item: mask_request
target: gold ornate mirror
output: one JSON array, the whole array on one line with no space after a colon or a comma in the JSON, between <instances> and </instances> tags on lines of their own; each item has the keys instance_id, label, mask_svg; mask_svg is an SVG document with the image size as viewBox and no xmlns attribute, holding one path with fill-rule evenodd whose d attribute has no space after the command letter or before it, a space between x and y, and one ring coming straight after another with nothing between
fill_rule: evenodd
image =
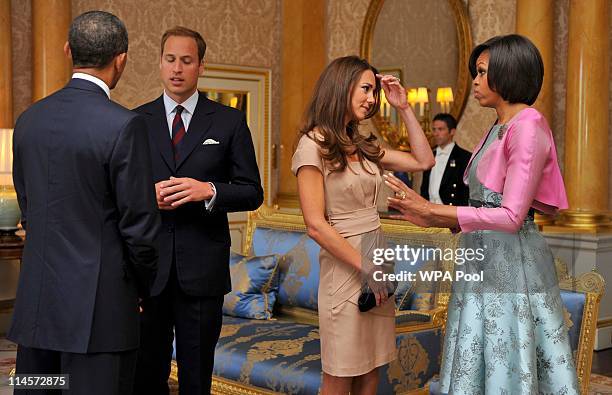
<instances>
[{"instance_id":1,"label":"gold ornate mirror","mask_svg":"<svg viewBox=\"0 0 612 395\"><path fill-rule=\"evenodd\" d=\"M409 93L409 100L426 133L429 133L431 119L437 112L449 112L459 121L469 94L471 81L467 64L472 47L472 41L468 16L462 0L372 0L368 9L361 36L361 56L365 58L382 72L398 76ZM396 113L383 99L379 113L374 117L373 122L379 133L391 146L408 151L407 134Z\"/></svg>"}]
</instances>

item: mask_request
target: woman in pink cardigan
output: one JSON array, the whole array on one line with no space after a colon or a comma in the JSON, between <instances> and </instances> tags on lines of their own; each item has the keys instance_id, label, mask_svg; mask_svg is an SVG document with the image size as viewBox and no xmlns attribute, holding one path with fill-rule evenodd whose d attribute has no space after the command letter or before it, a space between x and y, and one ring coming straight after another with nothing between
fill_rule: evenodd
<instances>
[{"instance_id":1,"label":"woman in pink cardigan","mask_svg":"<svg viewBox=\"0 0 612 395\"><path fill-rule=\"evenodd\" d=\"M552 254L534 222L534 210L551 214L568 207L563 181L558 166L554 140L546 119L532 107L541 88L544 72L541 57L537 49L527 38L516 34L492 38L473 49L468 65L473 78L474 96L481 106L495 108L498 118L493 126L483 137L473 155L463 179L470 187L470 207L445 206L428 202L392 175L388 176L386 182L396 193L396 198L389 198L389 205L402 213L395 218L408 220L420 226L456 228L462 231L462 248L483 251L471 260L455 267L455 279L449 310L440 379L441 393L461 394L578 394L578 386ZM466 274L481 274L483 278L470 282Z\"/></svg>"}]
</instances>

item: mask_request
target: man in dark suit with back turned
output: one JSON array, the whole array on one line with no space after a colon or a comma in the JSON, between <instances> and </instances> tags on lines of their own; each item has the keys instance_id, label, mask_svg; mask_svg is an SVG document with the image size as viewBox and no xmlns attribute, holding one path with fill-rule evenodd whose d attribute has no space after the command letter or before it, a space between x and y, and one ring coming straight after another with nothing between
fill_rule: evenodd
<instances>
[{"instance_id":1,"label":"man in dark suit with back turned","mask_svg":"<svg viewBox=\"0 0 612 395\"><path fill-rule=\"evenodd\" d=\"M221 329L223 296L231 290L229 266L230 239L227 212L253 210L262 204L263 194L251 136L244 113L212 101L197 90L197 82L204 69L203 59L206 46L200 34L184 27L176 27L165 32L161 42L160 72L165 91L159 98L138 108L137 112L145 114L149 129L153 173L163 225L159 235L160 265L151 298L143 303L141 348L139 352L135 393L146 395L167 394L172 352L173 328L176 338L180 394L209 394L210 390L215 348Z\"/></svg>"},{"instance_id":2,"label":"man in dark suit with back turned","mask_svg":"<svg viewBox=\"0 0 612 395\"><path fill-rule=\"evenodd\" d=\"M92 10L79 16L72 22L64 51L72 58L74 75L64 88L33 105L18 118L14 133L13 179L22 215L22 223L27 232L13 319L8 338L18 344L16 374L69 374L70 393L83 394L123 395L132 391L139 337L139 313L138 298L147 298L157 270L157 254L155 240L160 224L149 163L150 159L146 127L143 118L110 100L110 93L120 78L127 60L128 37L124 24L113 14Z\"/></svg>"},{"instance_id":3,"label":"man in dark suit with back turned","mask_svg":"<svg viewBox=\"0 0 612 395\"><path fill-rule=\"evenodd\" d=\"M453 140L456 130L457 122L452 115L445 113L439 113L432 120L432 132L436 146L434 153L436 163L433 168L424 172L421 187L421 195L433 203L460 206L468 206L469 190L463 181L463 176L472 153L458 146Z\"/></svg>"}]
</instances>

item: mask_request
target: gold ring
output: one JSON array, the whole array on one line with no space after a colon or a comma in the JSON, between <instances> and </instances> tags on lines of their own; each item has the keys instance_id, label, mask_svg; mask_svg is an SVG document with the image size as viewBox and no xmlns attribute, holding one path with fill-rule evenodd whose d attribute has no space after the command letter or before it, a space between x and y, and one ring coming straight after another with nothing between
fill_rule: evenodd
<instances>
[{"instance_id":1,"label":"gold ring","mask_svg":"<svg viewBox=\"0 0 612 395\"><path fill-rule=\"evenodd\" d=\"M400 200L404 200L406 197L406 192L402 190L398 193L397 194Z\"/></svg>"}]
</instances>

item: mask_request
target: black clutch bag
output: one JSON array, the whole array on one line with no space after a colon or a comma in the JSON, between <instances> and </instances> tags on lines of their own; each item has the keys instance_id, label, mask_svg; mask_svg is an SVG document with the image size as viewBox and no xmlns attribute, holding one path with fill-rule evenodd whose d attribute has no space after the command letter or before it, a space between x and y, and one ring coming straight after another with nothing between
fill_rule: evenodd
<instances>
[{"instance_id":1,"label":"black clutch bag","mask_svg":"<svg viewBox=\"0 0 612 395\"><path fill-rule=\"evenodd\" d=\"M358 299L358 307L361 312L366 312L375 307L376 307L376 299L374 293L370 290L369 285L361 294ZM387 293L390 299L394 294L394 292Z\"/></svg>"}]
</instances>

